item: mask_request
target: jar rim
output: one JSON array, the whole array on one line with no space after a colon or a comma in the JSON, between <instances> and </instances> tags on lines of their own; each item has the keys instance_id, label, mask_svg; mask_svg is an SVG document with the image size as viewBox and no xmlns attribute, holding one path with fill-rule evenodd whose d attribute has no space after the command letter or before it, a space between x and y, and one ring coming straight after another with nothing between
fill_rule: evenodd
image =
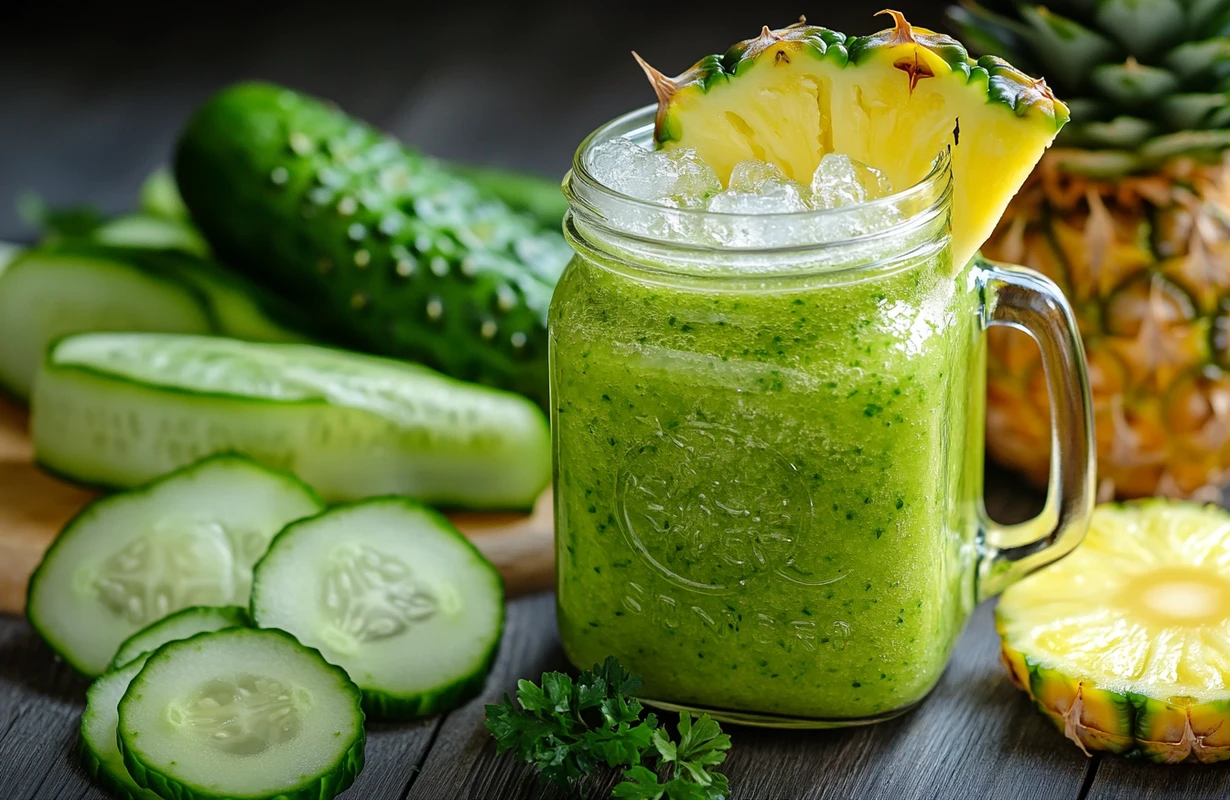
<instances>
[{"instance_id":1,"label":"jar rim","mask_svg":"<svg viewBox=\"0 0 1230 800\"><path fill-rule=\"evenodd\" d=\"M772 254L785 251L796 252L864 245L881 239L900 236L907 230L924 226L950 207L952 195L951 159L948 147L938 153L926 175L909 187L869 202L839 208L759 214L743 214L696 208L676 208L626 194L604 184L589 169L587 156L598 144L619 137L635 140L651 136L657 109L652 104L624 114L598 127L583 140L574 153L571 169L564 178L563 189L573 215L581 217L586 227L594 226L604 235L654 245L664 245L683 250ZM825 219L833 219L875 208L912 208L900 222L872 232L846 238L763 247L732 247L679 240L663 236L648 236L622 228L611 220L608 209L657 214L692 220L712 219L727 222L746 220L770 221L775 224Z\"/></svg>"}]
</instances>

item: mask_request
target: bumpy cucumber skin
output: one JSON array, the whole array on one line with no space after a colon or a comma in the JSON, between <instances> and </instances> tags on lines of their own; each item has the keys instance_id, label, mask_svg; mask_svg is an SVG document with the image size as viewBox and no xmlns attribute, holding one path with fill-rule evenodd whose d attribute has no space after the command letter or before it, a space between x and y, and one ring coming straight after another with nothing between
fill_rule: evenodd
<instances>
[{"instance_id":1,"label":"bumpy cucumber skin","mask_svg":"<svg viewBox=\"0 0 1230 800\"><path fill-rule=\"evenodd\" d=\"M156 626L167 624L176 619L206 612L215 612L217 618L223 619L227 624L219 628L211 628L204 632L212 632L232 627L253 627L247 608L239 606L189 606L151 623L122 642L117 649L116 656L107 668L108 672L121 668L144 655L148 655L152 650L143 651L121 660L121 655L133 642Z\"/></svg>"},{"instance_id":2,"label":"bumpy cucumber skin","mask_svg":"<svg viewBox=\"0 0 1230 800\"><path fill-rule=\"evenodd\" d=\"M196 112L179 141L174 167L181 194L198 226L223 260L263 281L305 308L315 310L341 333L343 344L374 353L423 362L453 376L523 393L545 406L547 399L547 309L554 286L569 256L561 234L541 231L536 224L438 165L324 103L272 84L248 83L223 90Z\"/></svg>"},{"instance_id":3,"label":"bumpy cucumber skin","mask_svg":"<svg viewBox=\"0 0 1230 800\"><path fill-rule=\"evenodd\" d=\"M315 649L302 644L293 635L278 629L266 628L261 631L282 636L302 649L316 656L327 669L341 676L340 686L354 697L360 718L357 735L350 748L335 762L297 786L286 789L274 795L259 796L261 800L330 800L348 789L364 768L366 735L360 691L341 668L331 664ZM221 798L179 783L173 778L143 763L131 744L117 730L117 743L127 769L136 784L153 792L165 800L257 800L257 796L249 795L242 798ZM164 654L167 650L218 632L203 632L187 639L169 642L150 654L147 664Z\"/></svg>"},{"instance_id":4,"label":"bumpy cucumber skin","mask_svg":"<svg viewBox=\"0 0 1230 800\"><path fill-rule=\"evenodd\" d=\"M317 520L334 512L362 505L381 503L401 505L424 513L438 523L442 530L451 531L490 571L499 588L500 600L499 604L498 633L479 668L454 682L417 694L401 695L360 687L364 711L371 718L385 720L409 720L455 709L481 693L500 650L506 623L505 589L502 575L470 540L462 534L440 512L413 499L397 494L348 503L337 504L316 515L291 522L273 538L266 553L254 567L249 614L257 628L262 626L258 609L262 590L259 574L260 568L273 553L279 540L291 536L299 525Z\"/></svg>"},{"instance_id":5,"label":"bumpy cucumber skin","mask_svg":"<svg viewBox=\"0 0 1230 800\"><path fill-rule=\"evenodd\" d=\"M152 481L119 494L108 495L93 500L76 513L61 530L48 548L28 581L26 592L25 605L27 621L44 642L77 673L89 679L95 678L99 674L83 667L72 658L67 649L60 646L48 635L46 628L39 620L37 604L32 602L36 588L45 565L50 563L59 545L77 525L88 521L98 509L115 500L147 492L164 482L189 472L206 464L236 462L257 467L295 485L313 499L320 508L325 508L325 504L314 489L289 472L262 465L242 455L231 453L220 453L211 455L163 475Z\"/></svg>"}]
</instances>

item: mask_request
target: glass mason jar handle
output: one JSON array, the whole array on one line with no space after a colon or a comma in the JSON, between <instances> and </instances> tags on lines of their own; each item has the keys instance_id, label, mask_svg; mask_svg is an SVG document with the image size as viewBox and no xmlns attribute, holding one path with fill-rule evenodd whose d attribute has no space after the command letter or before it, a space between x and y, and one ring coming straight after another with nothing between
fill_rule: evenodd
<instances>
[{"instance_id":1,"label":"glass mason jar handle","mask_svg":"<svg viewBox=\"0 0 1230 800\"><path fill-rule=\"evenodd\" d=\"M1005 325L1025 331L1038 343L1050 398L1052 438L1050 476L1046 503L1041 514L1027 522L1004 527L983 515L977 597L979 601L995 595L1029 573L1068 554L1083 540L1094 505L1096 470L1092 405L1082 340L1071 309L1058 286L1033 270L978 259L975 276L981 293L983 326Z\"/></svg>"}]
</instances>

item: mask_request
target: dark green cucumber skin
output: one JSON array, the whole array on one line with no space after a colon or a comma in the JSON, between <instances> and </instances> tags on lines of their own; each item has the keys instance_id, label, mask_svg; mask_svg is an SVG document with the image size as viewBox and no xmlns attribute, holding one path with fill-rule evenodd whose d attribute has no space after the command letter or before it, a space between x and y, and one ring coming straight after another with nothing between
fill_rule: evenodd
<instances>
[{"instance_id":1,"label":"dark green cucumber skin","mask_svg":"<svg viewBox=\"0 0 1230 800\"><path fill-rule=\"evenodd\" d=\"M561 180L552 180L533 174L503 168L447 162L446 166L449 171L468 180L481 190L501 200L512 209L532 215L544 228L562 229L564 216L568 208L568 202L562 191Z\"/></svg>"},{"instance_id":2,"label":"dark green cucumber skin","mask_svg":"<svg viewBox=\"0 0 1230 800\"><path fill-rule=\"evenodd\" d=\"M297 786L286 789L275 796L275 800L330 800L348 789L363 769L365 762L366 731L361 718L357 737L349 749L319 777L302 776L307 780ZM160 772L145 765L121 736L117 736L117 743L125 765L136 784L153 792L166 800L196 800L198 793ZM358 700L359 690L341 668L327 663L316 649L303 646L290 633L267 627L264 631L278 634L314 653L332 670L341 675ZM198 634L187 639L167 643L150 655L150 659L157 657L166 649L202 637L214 635L215 632Z\"/></svg>"},{"instance_id":3,"label":"dark green cucumber skin","mask_svg":"<svg viewBox=\"0 0 1230 800\"><path fill-rule=\"evenodd\" d=\"M335 330L342 343L356 349L425 363L451 376L519 392L545 405L547 401L547 308L555 284L570 255L561 233L541 229L530 216L520 214L441 166L327 104L272 84L246 83L221 91L198 109L180 138L175 157L175 172L181 194L193 218L221 259L315 314Z\"/></svg>"}]
</instances>

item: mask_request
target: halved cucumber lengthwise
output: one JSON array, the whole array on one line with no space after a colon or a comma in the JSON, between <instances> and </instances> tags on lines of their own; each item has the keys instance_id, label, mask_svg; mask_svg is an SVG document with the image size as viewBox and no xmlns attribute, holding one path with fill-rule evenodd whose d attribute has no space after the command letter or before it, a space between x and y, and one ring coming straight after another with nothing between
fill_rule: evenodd
<instances>
[{"instance_id":1,"label":"halved cucumber lengthwise","mask_svg":"<svg viewBox=\"0 0 1230 800\"><path fill-rule=\"evenodd\" d=\"M115 670L155 650L167 642L183 639L200 633L216 631L234 627L252 627L246 606L226 606L193 606L185 608L151 624L131 636L120 645L108 669Z\"/></svg>"},{"instance_id":2,"label":"halved cucumber lengthwise","mask_svg":"<svg viewBox=\"0 0 1230 800\"><path fill-rule=\"evenodd\" d=\"M252 565L263 555L272 537L288 522L320 512L324 505L308 487L291 475L272 470L238 456L218 455L166 476L140 489L105 497L90 504L68 523L44 556L29 583L26 612L31 624L56 652L80 672L91 677L102 673L128 637L155 621L191 605L238 605L248 601Z\"/></svg>"},{"instance_id":3,"label":"halved cucumber lengthwise","mask_svg":"<svg viewBox=\"0 0 1230 800\"><path fill-rule=\"evenodd\" d=\"M37 370L50 343L63 335L91 331L151 331L204 334L212 333L264 341L305 341L305 336L297 332L293 312L245 281L205 261L181 253L75 244L34 249L20 254L0 276L0 387L23 399L29 396Z\"/></svg>"},{"instance_id":4,"label":"halved cucumber lengthwise","mask_svg":"<svg viewBox=\"0 0 1230 800\"><path fill-rule=\"evenodd\" d=\"M93 682L86 694L86 707L81 718L81 750L85 768L90 777L102 785L111 793L124 800L160 800L158 795L137 785L128 772L117 744L118 705L129 685L145 664L146 656L140 656L123 667L109 672Z\"/></svg>"},{"instance_id":5,"label":"halved cucumber lengthwise","mask_svg":"<svg viewBox=\"0 0 1230 800\"><path fill-rule=\"evenodd\" d=\"M480 692L499 645L504 621L503 583L497 571L448 521L430 509L406 498L378 498L340 507L288 526L275 540L255 570L251 609L256 625L288 630L304 643L318 649L332 663L342 666L363 690L365 708L374 716L401 718L421 716L453 708Z\"/></svg>"},{"instance_id":6,"label":"halved cucumber lengthwise","mask_svg":"<svg viewBox=\"0 0 1230 800\"><path fill-rule=\"evenodd\" d=\"M346 789L363 768L365 737L360 692L343 670L327 663L318 652L305 647L284 631L231 629L168 643L151 655L125 692L118 706L118 745L127 769L135 783L169 799L200 800L277 798L281 800L328 800Z\"/></svg>"},{"instance_id":7,"label":"halved cucumber lengthwise","mask_svg":"<svg viewBox=\"0 0 1230 800\"><path fill-rule=\"evenodd\" d=\"M38 460L50 469L77 481L119 487L132 486L210 452L235 451L299 475L330 501L393 493L412 495L429 503L480 508L529 506L550 480L550 441L546 418L533 403L517 395L453 380L418 365L305 345L262 345L221 338L156 334L88 334L61 340L49 353L33 397L32 431Z\"/></svg>"}]
</instances>

